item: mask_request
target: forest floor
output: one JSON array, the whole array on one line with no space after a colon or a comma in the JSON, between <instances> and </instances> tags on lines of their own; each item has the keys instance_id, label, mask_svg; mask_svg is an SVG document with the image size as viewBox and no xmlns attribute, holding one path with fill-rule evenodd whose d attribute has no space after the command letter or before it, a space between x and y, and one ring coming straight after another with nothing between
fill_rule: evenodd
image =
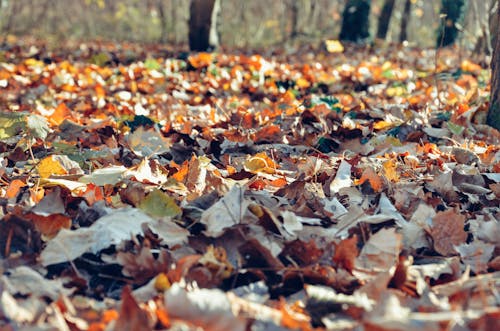
<instances>
[{"instance_id":1,"label":"forest floor","mask_svg":"<svg viewBox=\"0 0 500 331\"><path fill-rule=\"evenodd\" d=\"M200 327L206 330L500 330L500 133L484 124L489 100L489 69L456 49L428 50L391 46L379 50L330 44L330 52L305 50L291 54L181 53L167 52L160 46L90 43L50 50L20 42L0 48L0 270L0 323L3 330L194 330Z\"/></svg>"}]
</instances>

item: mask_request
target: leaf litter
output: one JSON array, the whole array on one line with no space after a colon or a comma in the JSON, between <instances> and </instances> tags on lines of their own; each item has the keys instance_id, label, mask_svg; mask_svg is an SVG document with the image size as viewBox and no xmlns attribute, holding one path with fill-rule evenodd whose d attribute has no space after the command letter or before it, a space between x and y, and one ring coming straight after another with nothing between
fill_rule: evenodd
<instances>
[{"instance_id":1,"label":"leaf litter","mask_svg":"<svg viewBox=\"0 0 500 331\"><path fill-rule=\"evenodd\" d=\"M436 73L433 54L425 50L392 48L376 51L346 46L334 54L304 51L293 54L251 55L224 53L193 53L181 58L154 47L100 43L82 49L67 47L46 55L42 47L36 54L22 46L5 50L0 69L2 84L0 123L0 251L2 255L0 287L0 319L12 329L105 330L173 330L202 328L208 330L324 329L395 330L478 330L499 328L499 261L500 134L482 123L488 104L488 70L470 60L461 60L450 50L442 50ZM95 62L112 51L115 63ZM50 63L37 60L50 57ZM135 53L134 62L126 58Z\"/></svg>"}]
</instances>

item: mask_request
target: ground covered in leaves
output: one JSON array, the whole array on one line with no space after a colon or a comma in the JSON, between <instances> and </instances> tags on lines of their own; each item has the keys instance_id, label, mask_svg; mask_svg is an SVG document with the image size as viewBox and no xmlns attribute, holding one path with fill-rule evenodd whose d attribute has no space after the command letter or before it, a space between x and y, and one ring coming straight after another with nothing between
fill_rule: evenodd
<instances>
[{"instance_id":1,"label":"ground covered in leaves","mask_svg":"<svg viewBox=\"0 0 500 331\"><path fill-rule=\"evenodd\" d=\"M499 224L500 170L499 133L483 124L488 104L488 69L453 50L435 51L393 47L386 49L348 48L341 53L303 50L294 54L173 53L156 46L85 44L50 51L20 42L4 46L0 52L0 249L1 256L0 311L2 330L194 330L200 327L207 330L500 330L500 228Z\"/></svg>"}]
</instances>

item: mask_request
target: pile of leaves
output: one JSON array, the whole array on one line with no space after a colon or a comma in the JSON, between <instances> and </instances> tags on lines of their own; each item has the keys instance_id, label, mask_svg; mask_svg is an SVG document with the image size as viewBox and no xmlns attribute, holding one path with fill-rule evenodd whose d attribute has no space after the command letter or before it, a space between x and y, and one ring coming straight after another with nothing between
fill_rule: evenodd
<instances>
[{"instance_id":1,"label":"pile of leaves","mask_svg":"<svg viewBox=\"0 0 500 331\"><path fill-rule=\"evenodd\" d=\"M189 53L167 54L159 49L107 44L85 44L52 52L20 44L4 48L0 54L0 269L0 317L5 330L194 330L200 327L207 330L363 329L368 330L499 330L500 244L499 208L500 188L500 133L482 124L488 107L488 68L457 56L456 52L398 48L380 49L347 48L343 53L310 52L261 55Z\"/></svg>"}]
</instances>

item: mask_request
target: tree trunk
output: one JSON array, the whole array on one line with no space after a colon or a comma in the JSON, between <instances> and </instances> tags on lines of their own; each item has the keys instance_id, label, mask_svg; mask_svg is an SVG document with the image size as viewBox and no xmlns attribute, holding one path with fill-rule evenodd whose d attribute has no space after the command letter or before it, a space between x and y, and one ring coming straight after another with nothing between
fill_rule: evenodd
<instances>
[{"instance_id":1,"label":"tree trunk","mask_svg":"<svg viewBox=\"0 0 500 331\"><path fill-rule=\"evenodd\" d=\"M410 17L412 1L410 0L406 0L403 12L401 19L401 26L400 31L399 42L402 43L408 40L407 29Z\"/></svg>"},{"instance_id":2,"label":"tree trunk","mask_svg":"<svg viewBox=\"0 0 500 331\"><path fill-rule=\"evenodd\" d=\"M371 0L347 0L347 2L343 12L343 18L341 30L339 37L340 40L356 42L365 42L369 37L369 17L371 2Z\"/></svg>"},{"instance_id":3,"label":"tree trunk","mask_svg":"<svg viewBox=\"0 0 500 331\"><path fill-rule=\"evenodd\" d=\"M167 41L167 23L165 9L164 5L163 0L157 0L156 5L157 8L160 21L160 32L161 30L160 37L160 42L163 43Z\"/></svg>"},{"instance_id":4,"label":"tree trunk","mask_svg":"<svg viewBox=\"0 0 500 331\"><path fill-rule=\"evenodd\" d=\"M385 40L387 35L387 33L390 23L395 2L395 0L385 0L378 22L377 33L376 35L377 39Z\"/></svg>"},{"instance_id":5,"label":"tree trunk","mask_svg":"<svg viewBox=\"0 0 500 331\"><path fill-rule=\"evenodd\" d=\"M190 5L189 32L189 46L191 51L209 51L217 48L219 43L217 30L217 18L220 8L220 0L191 0Z\"/></svg>"},{"instance_id":6,"label":"tree trunk","mask_svg":"<svg viewBox=\"0 0 500 331\"><path fill-rule=\"evenodd\" d=\"M463 23L465 15L466 4L466 0L442 0L441 15L445 16L441 19L441 24L439 28L437 42L437 47L445 47L454 44L461 29L461 26Z\"/></svg>"},{"instance_id":7,"label":"tree trunk","mask_svg":"<svg viewBox=\"0 0 500 331\"><path fill-rule=\"evenodd\" d=\"M291 27L290 38L291 40L295 39L298 35L298 24L299 10L299 6L298 1L294 0L292 0L292 2L288 4L290 5L289 11L290 9Z\"/></svg>"},{"instance_id":8,"label":"tree trunk","mask_svg":"<svg viewBox=\"0 0 500 331\"><path fill-rule=\"evenodd\" d=\"M493 52L491 63L492 74L491 79L491 91L490 104L487 119L487 124L491 126L500 131L500 36L500 24L497 24L496 35L497 35ZM496 16L498 21L500 21L500 0L498 0L497 14Z\"/></svg>"}]
</instances>

